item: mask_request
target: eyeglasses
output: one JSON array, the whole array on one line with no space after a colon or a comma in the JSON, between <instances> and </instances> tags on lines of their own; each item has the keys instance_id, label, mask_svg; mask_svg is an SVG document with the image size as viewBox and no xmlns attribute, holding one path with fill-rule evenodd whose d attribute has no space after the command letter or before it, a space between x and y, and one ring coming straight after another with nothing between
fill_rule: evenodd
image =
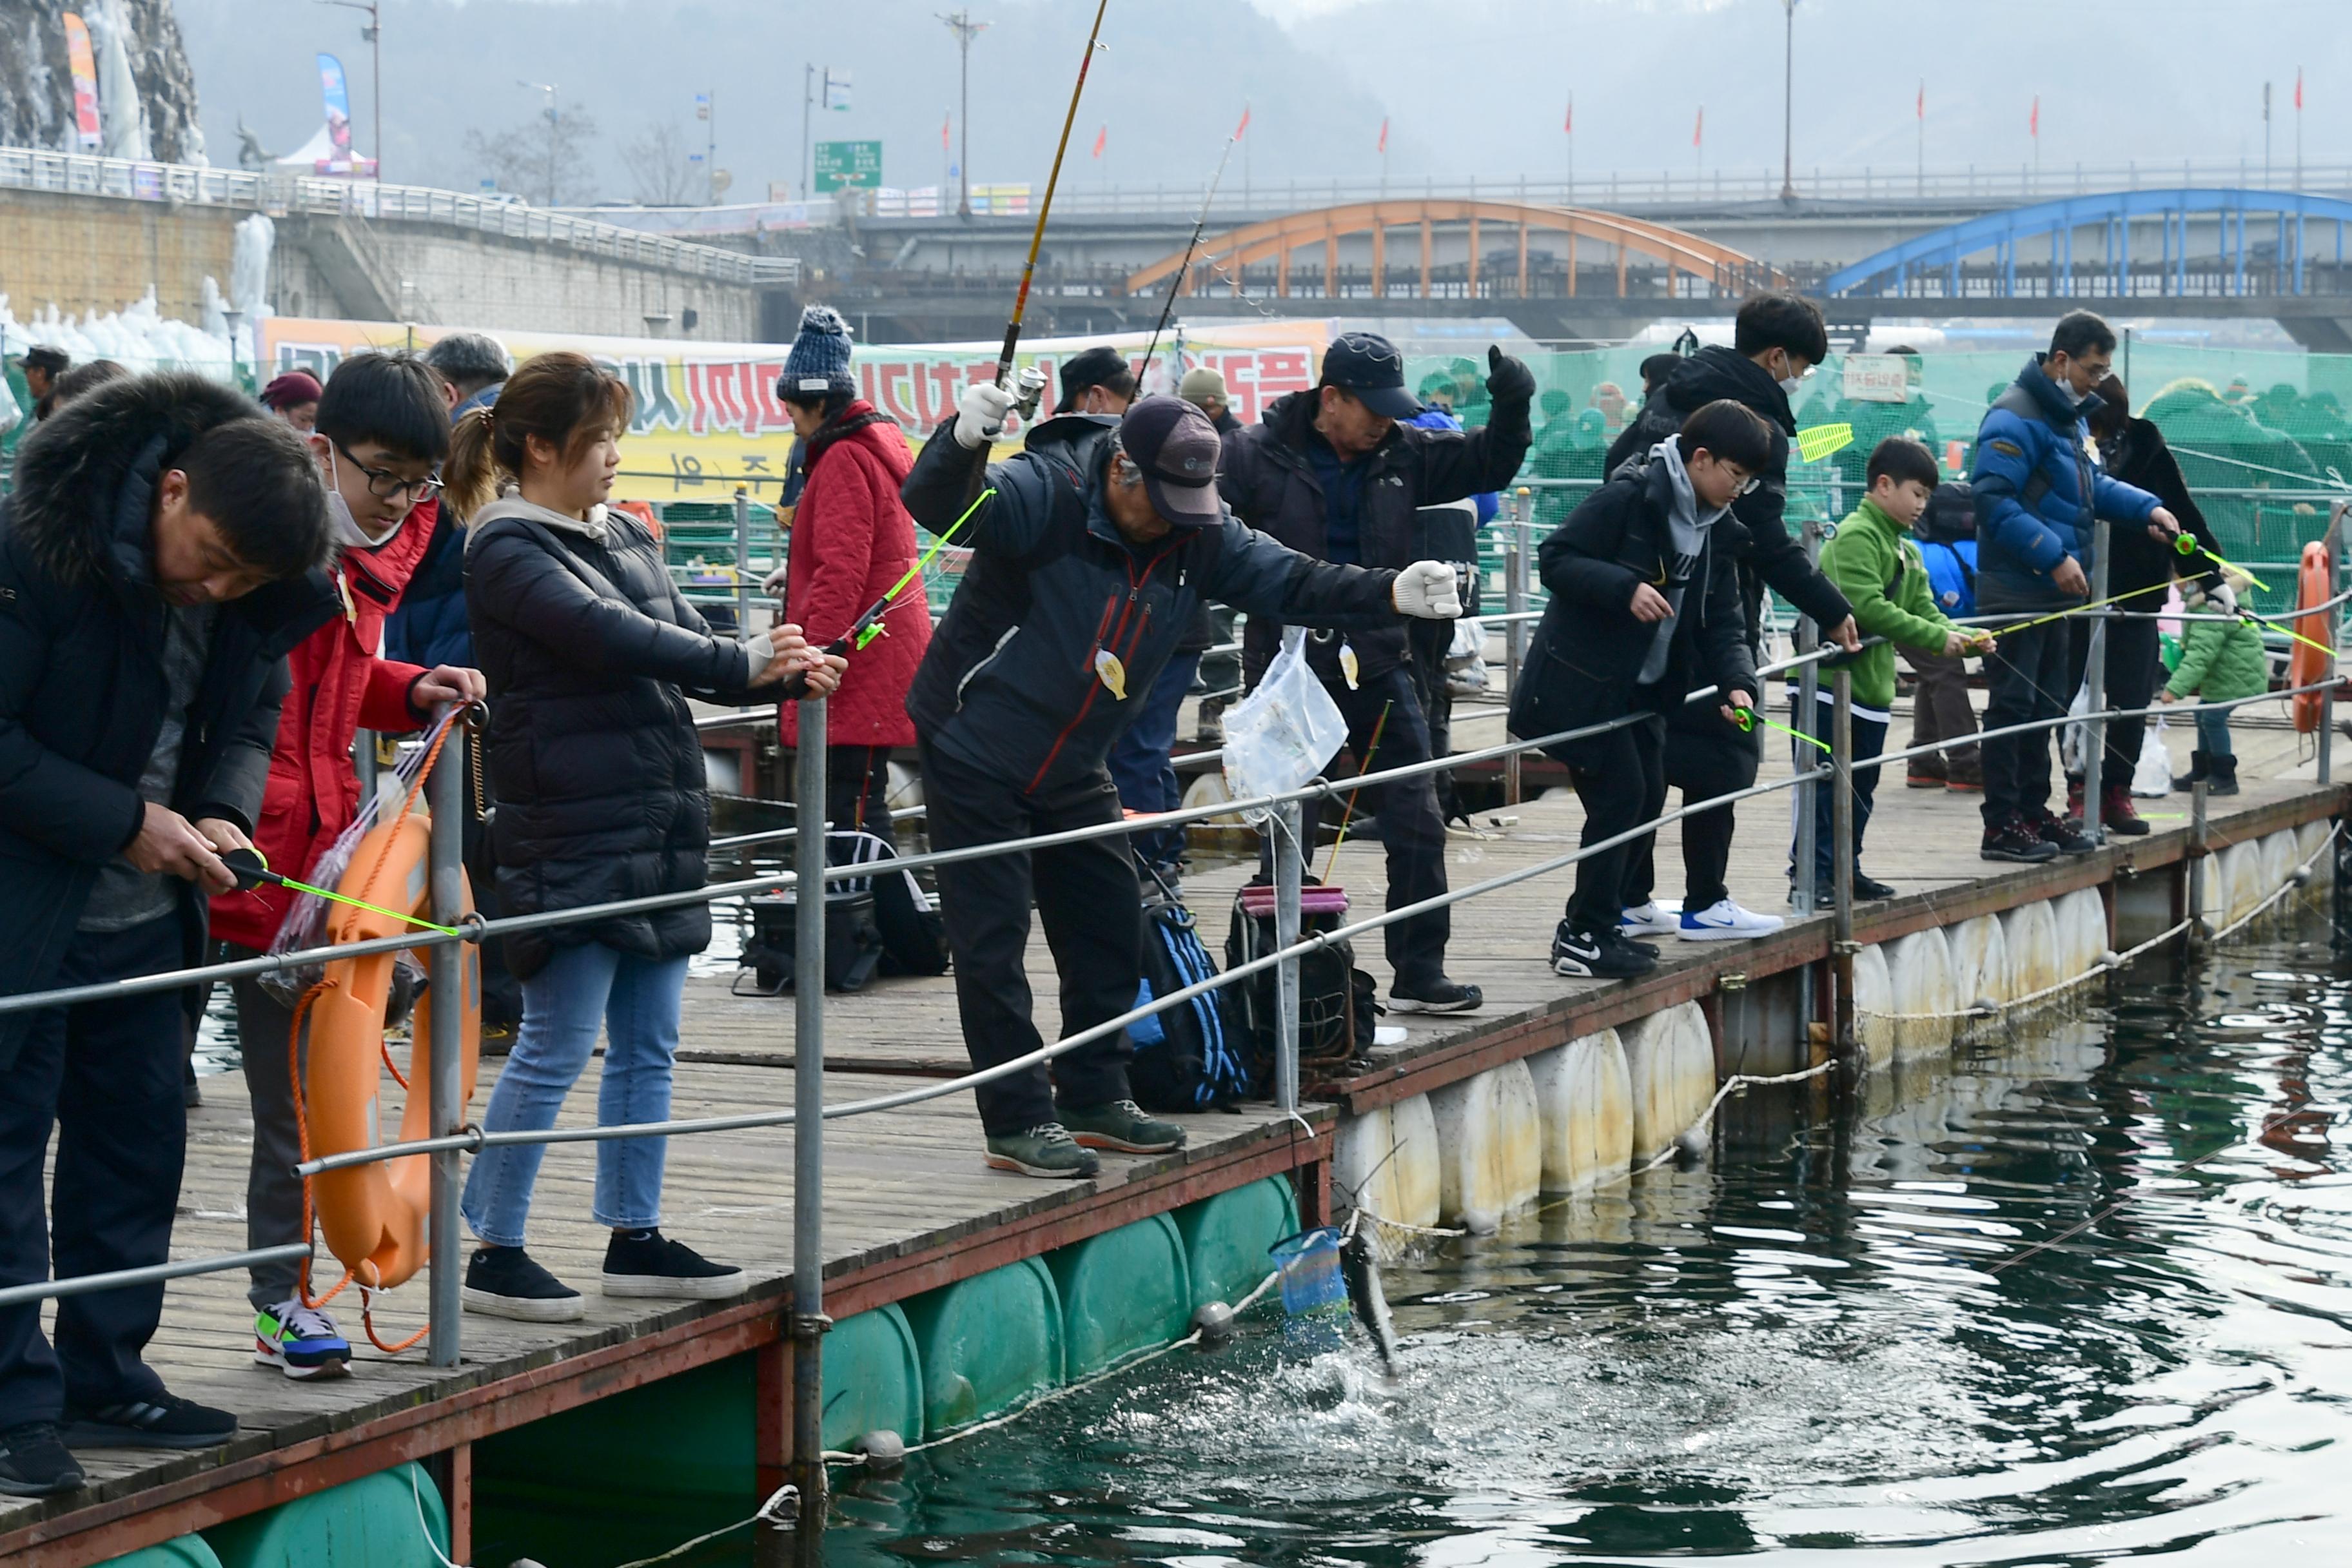
<instances>
[{"instance_id":1,"label":"eyeglasses","mask_svg":"<svg viewBox=\"0 0 2352 1568\"><path fill-rule=\"evenodd\" d=\"M366 480L369 492L377 499L389 500L406 491L413 504L421 505L436 499L445 486L438 472L418 480L404 479L387 470L371 468L362 463L337 442L334 448L344 458L352 461Z\"/></svg>"}]
</instances>

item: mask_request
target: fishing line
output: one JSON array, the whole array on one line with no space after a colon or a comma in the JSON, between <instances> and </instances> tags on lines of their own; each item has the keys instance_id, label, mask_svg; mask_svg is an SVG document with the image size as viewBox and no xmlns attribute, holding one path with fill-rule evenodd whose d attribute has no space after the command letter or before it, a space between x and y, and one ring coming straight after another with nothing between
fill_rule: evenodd
<instances>
[{"instance_id":1,"label":"fishing line","mask_svg":"<svg viewBox=\"0 0 2352 1568\"><path fill-rule=\"evenodd\" d=\"M2201 554L2224 570L2243 575L2255 588L2266 593L2270 591L2269 586L2245 568L2228 561L2200 543L2189 534L2180 533L2173 537L2173 545L2177 552L2184 556Z\"/></svg>"},{"instance_id":2,"label":"fishing line","mask_svg":"<svg viewBox=\"0 0 2352 1568\"><path fill-rule=\"evenodd\" d=\"M1748 708L1734 708L1732 711L1734 723L1744 732L1751 731L1755 724L1759 723L1817 748L1826 754L1833 752L1831 745L1808 733L1773 720Z\"/></svg>"},{"instance_id":3,"label":"fishing line","mask_svg":"<svg viewBox=\"0 0 2352 1568\"><path fill-rule=\"evenodd\" d=\"M1084 87L1098 45L1099 33L1108 0L1098 0L1097 11L1091 28L1037 217L1012 313L1000 353L994 384L1003 387L1011 376L1043 238Z\"/></svg>"},{"instance_id":4,"label":"fishing line","mask_svg":"<svg viewBox=\"0 0 2352 1568\"><path fill-rule=\"evenodd\" d=\"M220 858L235 877L241 890L267 884L317 897L452 937L462 935L458 929L437 924L405 912L391 910L335 891L305 883L268 869L266 859L258 849L237 848L222 853Z\"/></svg>"},{"instance_id":5,"label":"fishing line","mask_svg":"<svg viewBox=\"0 0 2352 1568\"><path fill-rule=\"evenodd\" d=\"M1234 148L1242 132L1237 129L1228 139L1207 190L1183 258L1171 281L1169 293L1150 339L1129 399L1129 407L1139 392L1143 375L1147 374L1156 353L1157 344L1171 316L1176 299L1189 275L1192 259L1202 236L1215 195Z\"/></svg>"},{"instance_id":6,"label":"fishing line","mask_svg":"<svg viewBox=\"0 0 2352 1568\"><path fill-rule=\"evenodd\" d=\"M896 584L858 618L848 630L824 648L825 654L838 655L862 649L885 632L883 619L900 594L921 575L946 545L983 504L997 493L994 486L984 489L955 521L938 534L934 543Z\"/></svg>"}]
</instances>

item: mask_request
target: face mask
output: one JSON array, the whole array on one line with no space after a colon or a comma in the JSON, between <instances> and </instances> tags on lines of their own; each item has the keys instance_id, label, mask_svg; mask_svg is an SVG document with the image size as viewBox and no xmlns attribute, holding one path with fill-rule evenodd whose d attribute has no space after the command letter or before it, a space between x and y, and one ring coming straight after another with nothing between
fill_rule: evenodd
<instances>
[{"instance_id":1,"label":"face mask","mask_svg":"<svg viewBox=\"0 0 2352 1568\"><path fill-rule=\"evenodd\" d=\"M1801 390L1803 384L1803 378L1800 376L1789 376L1780 380L1778 384L1786 395L1792 397Z\"/></svg>"},{"instance_id":2,"label":"face mask","mask_svg":"<svg viewBox=\"0 0 2352 1568\"><path fill-rule=\"evenodd\" d=\"M383 546L398 533L400 526L398 522L381 538L370 536L358 524L340 489L335 454L330 446L331 479L326 489L327 505L339 545L345 549L373 550Z\"/></svg>"}]
</instances>

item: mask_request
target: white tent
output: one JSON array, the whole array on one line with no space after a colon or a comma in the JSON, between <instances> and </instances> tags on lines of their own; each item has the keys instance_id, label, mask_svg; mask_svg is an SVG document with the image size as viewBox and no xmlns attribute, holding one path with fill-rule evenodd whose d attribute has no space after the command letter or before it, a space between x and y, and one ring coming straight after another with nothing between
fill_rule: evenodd
<instances>
[{"instance_id":1,"label":"white tent","mask_svg":"<svg viewBox=\"0 0 2352 1568\"><path fill-rule=\"evenodd\" d=\"M282 171L360 178L374 178L377 173L377 162L352 151L346 153L335 145L331 126L323 122L313 136L301 149L276 159L273 167Z\"/></svg>"}]
</instances>

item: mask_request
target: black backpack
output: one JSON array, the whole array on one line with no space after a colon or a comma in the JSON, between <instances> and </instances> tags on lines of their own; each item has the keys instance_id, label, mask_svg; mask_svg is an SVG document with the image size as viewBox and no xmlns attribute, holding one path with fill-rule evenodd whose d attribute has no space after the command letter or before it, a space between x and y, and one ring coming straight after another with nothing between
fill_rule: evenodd
<instances>
[{"instance_id":1,"label":"black backpack","mask_svg":"<svg viewBox=\"0 0 2352 1568\"><path fill-rule=\"evenodd\" d=\"M1250 1076L1232 1005L1232 989L1223 986L1130 1026L1128 1034L1136 1052L1129 1068L1129 1085L1139 1103L1150 1110L1180 1113L1231 1106L1247 1095ZM1218 971L1197 933L1195 919L1153 868L1142 868L1154 888L1142 903L1142 981L1137 1000L1138 1006L1215 976Z\"/></svg>"},{"instance_id":2,"label":"black backpack","mask_svg":"<svg viewBox=\"0 0 2352 1568\"><path fill-rule=\"evenodd\" d=\"M1372 1044L1378 1010L1372 977L1354 966L1352 942L1342 938L1301 956L1298 964L1299 1006L1299 1054L1301 1064L1340 1065L1365 1054ZM1238 983L1239 1011L1250 1050L1252 1077L1263 1092L1272 1087L1278 1041L1278 970L1272 965ZM1228 970L1277 951L1271 885L1255 879L1236 894L1224 952ZM1343 893L1336 910L1301 910L1300 936L1338 930L1345 916Z\"/></svg>"}]
</instances>

